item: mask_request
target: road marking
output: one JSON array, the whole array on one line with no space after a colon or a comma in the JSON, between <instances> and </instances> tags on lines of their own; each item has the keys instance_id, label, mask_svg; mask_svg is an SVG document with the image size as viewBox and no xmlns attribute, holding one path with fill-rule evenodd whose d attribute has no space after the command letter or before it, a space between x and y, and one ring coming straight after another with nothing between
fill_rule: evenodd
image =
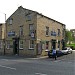
<instances>
[{"instance_id":1,"label":"road marking","mask_svg":"<svg viewBox=\"0 0 75 75\"><path fill-rule=\"evenodd\" d=\"M58 62L63 60L56 60L53 62Z\"/></svg>"},{"instance_id":2,"label":"road marking","mask_svg":"<svg viewBox=\"0 0 75 75\"><path fill-rule=\"evenodd\" d=\"M48 74L38 73L34 73L37 75L46 75Z\"/></svg>"},{"instance_id":3,"label":"road marking","mask_svg":"<svg viewBox=\"0 0 75 75\"><path fill-rule=\"evenodd\" d=\"M1 67L8 68L9 69L16 70L16 68L9 67L1 65L0 66Z\"/></svg>"},{"instance_id":4,"label":"road marking","mask_svg":"<svg viewBox=\"0 0 75 75\"><path fill-rule=\"evenodd\" d=\"M8 59L2 59L0 60L8 61Z\"/></svg>"},{"instance_id":5,"label":"road marking","mask_svg":"<svg viewBox=\"0 0 75 75\"><path fill-rule=\"evenodd\" d=\"M71 63L73 62L69 62L67 63Z\"/></svg>"}]
</instances>

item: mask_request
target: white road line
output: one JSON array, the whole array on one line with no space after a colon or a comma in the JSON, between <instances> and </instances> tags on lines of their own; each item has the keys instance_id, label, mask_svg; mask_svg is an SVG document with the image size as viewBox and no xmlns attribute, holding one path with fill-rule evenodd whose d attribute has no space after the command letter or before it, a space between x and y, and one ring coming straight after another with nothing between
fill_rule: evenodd
<instances>
[{"instance_id":1,"label":"white road line","mask_svg":"<svg viewBox=\"0 0 75 75\"><path fill-rule=\"evenodd\" d=\"M34 73L37 75L46 75L48 74L38 73Z\"/></svg>"},{"instance_id":2,"label":"white road line","mask_svg":"<svg viewBox=\"0 0 75 75\"><path fill-rule=\"evenodd\" d=\"M53 62L58 62L63 60L56 60Z\"/></svg>"},{"instance_id":3,"label":"white road line","mask_svg":"<svg viewBox=\"0 0 75 75\"><path fill-rule=\"evenodd\" d=\"M8 68L9 69L16 70L16 68L9 67L1 65L0 66L1 67Z\"/></svg>"},{"instance_id":4,"label":"white road line","mask_svg":"<svg viewBox=\"0 0 75 75\"><path fill-rule=\"evenodd\" d=\"M0 60L8 61L8 59L2 59Z\"/></svg>"}]
</instances>

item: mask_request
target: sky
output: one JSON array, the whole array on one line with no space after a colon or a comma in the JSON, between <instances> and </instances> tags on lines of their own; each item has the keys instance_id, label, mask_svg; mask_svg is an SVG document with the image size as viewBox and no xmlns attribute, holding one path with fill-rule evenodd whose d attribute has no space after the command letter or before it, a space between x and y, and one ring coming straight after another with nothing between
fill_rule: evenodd
<instances>
[{"instance_id":1,"label":"sky","mask_svg":"<svg viewBox=\"0 0 75 75\"><path fill-rule=\"evenodd\" d=\"M66 29L70 30L71 29L75 29L75 0L0 0L0 23L4 23L5 21L5 13L6 15L6 19L10 16L17 10L19 6L23 6L23 8L26 8L31 10L36 11L43 14L44 15L53 19L66 25Z\"/></svg>"}]
</instances>

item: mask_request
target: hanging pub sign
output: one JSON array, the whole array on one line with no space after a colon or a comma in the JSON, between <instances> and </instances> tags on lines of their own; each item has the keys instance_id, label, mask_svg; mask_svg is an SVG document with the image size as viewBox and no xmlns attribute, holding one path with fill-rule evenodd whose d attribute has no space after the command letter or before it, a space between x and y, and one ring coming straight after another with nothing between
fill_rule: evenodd
<instances>
[{"instance_id":1,"label":"hanging pub sign","mask_svg":"<svg viewBox=\"0 0 75 75\"><path fill-rule=\"evenodd\" d=\"M34 38L34 32L32 32L31 35L32 38Z\"/></svg>"}]
</instances>

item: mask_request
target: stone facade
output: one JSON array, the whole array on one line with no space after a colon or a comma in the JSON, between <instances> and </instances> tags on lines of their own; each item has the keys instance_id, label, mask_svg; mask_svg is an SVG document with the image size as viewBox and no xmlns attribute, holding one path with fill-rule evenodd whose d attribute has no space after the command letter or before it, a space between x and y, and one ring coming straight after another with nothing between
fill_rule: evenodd
<instances>
[{"instance_id":1,"label":"stone facade","mask_svg":"<svg viewBox=\"0 0 75 75\"><path fill-rule=\"evenodd\" d=\"M75 29L71 29L70 31L72 32L72 37L75 38L75 34ZM75 43L75 39L74 38L74 42L73 40L72 43Z\"/></svg>"},{"instance_id":2,"label":"stone facade","mask_svg":"<svg viewBox=\"0 0 75 75\"><path fill-rule=\"evenodd\" d=\"M3 54L4 52L4 45L5 33L5 24L4 23L0 23L0 54Z\"/></svg>"},{"instance_id":3,"label":"stone facade","mask_svg":"<svg viewBox=\"0 0 75 75\"><path fill-rule=\"evenodd\" d=\"M6 49L5 53L8 54L18 54L24 56L24 55L29 56L45 55L47 55L47 51L46 53L47 50L52 50L53 48L58 49L56 48L62 49L63 46L64 48L65 32L65 25L59 22L45 16L41 14L40 14L37 12L27 9L26 9L21 6L20 7L7 19L6 24Z\"/></svg>"}]
</instances>

